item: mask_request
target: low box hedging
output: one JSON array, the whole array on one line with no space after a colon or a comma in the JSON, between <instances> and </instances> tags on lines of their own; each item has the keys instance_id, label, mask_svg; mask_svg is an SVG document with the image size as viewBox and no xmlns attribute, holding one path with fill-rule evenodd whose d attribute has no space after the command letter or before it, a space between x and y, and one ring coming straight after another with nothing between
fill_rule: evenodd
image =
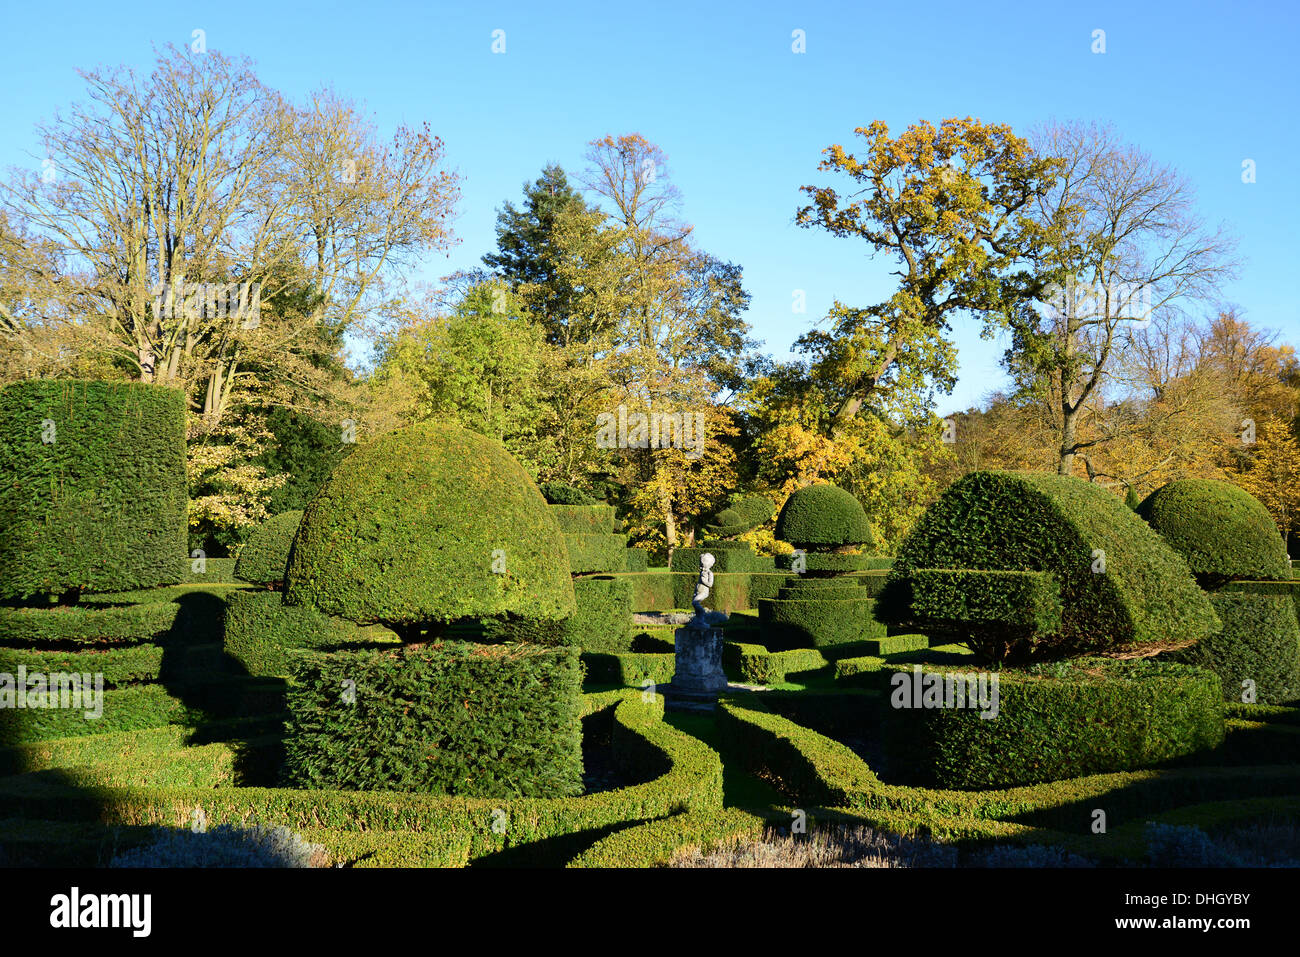
<instances>
[{"instance_id":1,"label":"low box hedging","mask_svg":"<svg viewBox=\"0 0 1300 957\"><path fill-rule=\"evenodd\" d=\"M105 687L118 687L135 683L155 681L160 677L165 648L159 645L143 644L114 649L81 651L40 651L0 648L0 674L16 674L21 666L29 674L38 672L48 675L56 672L101 675Z\"/></svg>"},{"instance_id":2,"label":"low box hedging","mask_svg":"<svg viewBox=\"0 0 1300 957\"><path fill-rule=\"evenodd\" d=\"M995 688L988 672L978 673L989 698L959 706L946 699L950 684L965 696L975 692L965 677L976 677L976 672L957 672L949 682L946 669L920 666L892 675L884 734L890 771L916 783L963 789L1007 787L1154 766L1215 748L1223 741L1224 727L1218 677L1200 668L1145 660L1077 659L1072 661L999 672ZM934 690L918 701L921 680Z\"/></svg>"},{"instance_id":3,"label":"low box hedging","mask_svg":"<svg viewBox=\"0 0 1300 957\"><path fill-rule=\"evenodd\" d=\"M566 533L564 537L568 551L570 572L574 575L625 571L626 566L627 536L620 534L598 533Z\"/></svg>"},{"instance_id":4,"label":"low box hedging","mask_svg":"<svg viewBox=\"0 0 1300 957\"><path fill-rule=\"evenodd\" d=\"M191 826L196 809L202 809L209 825L254 822L269 826L284 826L306 834L316 827L355 835L398 832L446 841L446 848L465 847L465 859L472 860L515 847L530 856L518 863L559 865L546 840L659 818L683 812L705 811L722 807L722 767L719 755L696 738L664 724L662 696L645 701L638 690L584 696L584 711L614 707L614 746L622 761L638 763L659 776L640 784L568 799L448 797L423 794L292 790L272 788L104 788L91 793L55 785L35 786L26 778L0 778L0 819L27 818L102 822L109 825Z\"/></svg>"},{"instance_id":5,"label":"low box hedging","mask_svg":"<svg viewBox=\"0 0 1300 957\"><path fill-rule=\"evenodd\" d=\"M224 647L226 654L239 663L250 676L283 677L290 673L289 652L293 649L330 648L373 641L396 640L396 636L379 626L361 627L349 621L324 615L307 606L284 605L282 592L267 590L230 592L225 603L224 622Z\"/></svg>"},{"instance_id":6,"label":"low box hedging","mask_svg":"<svg viewBox=\"0 0 1300 957\"><path fill-rule=\"evenodd\" d=\"M193 558L183 558L179 581L181 585L234 584L242 581L235 576L236 559L227 557L212 558L206 557L200 560Z\"/></svg>"},{"instance_id":7,"label":"low box hedging","mask_svg":"<svg viewBox=\"0 0 1300 957\"><path fill-rule=\"evenodd\" d=\"M778 684L783 682L787 675L819 670L827 666L827 660L817 649L795 649L779 652L771 652L761 645L728 641L724 644L723 655L724 668L740 682L760 684Z\"/></svg>"},{"instance_id":8,"label":"low box hedging","mask_svg":"<svg viewBox=\"0 0 1300 957\"><path fill-rule=\"evenodd\" d=\"M32 608L0 607L0 644L35 647L67 643L84 644L124 644L146 642L171 630L181 609L178 604L166 600L144 604L127 605Z\"/></svg>"},{"instance_id":9,"label":"low box hedging","mask_svg":"<svg viewBox=\"0 0 1300 957\"><path fill-rule=\"evenodd\" d=\"M882 670L886 668L886 663L883 658L874 656L863 656L851 658L841 659L834 662L834 677L837 682L868 685L874 684L876 679L881 676Z\"/></svg>"},{"instance_id":10,"label":"low box hedging","mask_svg":"<svg viewBox=\"0 0 1300 957\"><path fill-rule=\"evenodd\" d=\"M737 839L760 840L768 827L763 817L734 808L722 809L682 814L623 829L598 841L566 865L572 868L652 867L669 863L677 854L692 848L708 849Z\"/></svg>"},{"instance_id":11,"label":"low box hedging","mask_svg":"<svg viewBox=\"0 0 1300 957\"><path fill-rule=\"evenodd\" d=\"M1048 636L1061 627L1062 607L1056 577L1046 572L919 568L911 571L901 586L908 591L909 621L928 633L964 640L974 632L988 635L991 641L1000 636L1008 641L1034 643L1040 636Z\"/></svg>"},{"instance_id":12,"label":"low box hedging","mask_svg":"<svg viewBox=\"0 0 1300 957\"><path fill-rule=\"evenodd\" d=\"M581 676L577 648L528 645L480 645L446 642L415 648L331 652L294 651L291 657L292 674L287 696L284 781L286 787L413 791L471 796L558 797L582 792L581 713Z\"/></svg>"},{"instance_id":13,"label":"low box hedging","mask_svg":"<svg viewBox=\"0 0 1300 957\"><path fill-rule=\"evenodd\" d=\"M650 551L637 547L628 547L625 557L624 568L630 572L646 572L649 566Z\"/></svg>"},{"instance_id":14,"label":"low box hedging","mask_svg":"<svg viewBox=\"0 0 1300 957\"><path fill-rule=\"evenodd\" d=\"M885 637L887 628L873 617L874 600L864 597L819 597L811 587L792 591L793 586L785 586L780 593L782 597L762 600L758 603L764 643L771 650L810 647L825 649L838 645Z\"/></svg>"},{"instance_id":15,"label":"low box hedging","mask_svg":"<svg viewBox=\"0 0 1300 957\"><path fill-rule=\"evenodd\" d=\"M83 708L0 708L0 745L12 745L82 735L90 735L159 727L170 724L192 724L196 719L195 710L161 685L150 684L116 689L105 689L102 693L102 712L98 718L87 718L86 713L95 710L93 699L88 703L83 695Z\"/></svg>"},{"instance_id":16,"label":"low box hedging","mask_svg":"<svg viewBox=\"0 0 1300 957\"><path fill-rule=\"evenodd\" d=\"M568 643L576 644L585 651L616 652L629 652L632 627L633 586L626 578L608 576L576 577L573 582L577 613L563 623Z\"/></svg>"},{"instance_id":17,"label":"low box hedging","mask_svg":"<svg viewBox=\"0 0 1300 957\"><path fill-rule=\"evenodd\" d=\"M641 687L648 681L656 685L662 685L670 682L675 671L675 653L585 653L580 657L585 669L587 681L594 684L615 684L631 687Z\"/></svg>"}]
</instances>

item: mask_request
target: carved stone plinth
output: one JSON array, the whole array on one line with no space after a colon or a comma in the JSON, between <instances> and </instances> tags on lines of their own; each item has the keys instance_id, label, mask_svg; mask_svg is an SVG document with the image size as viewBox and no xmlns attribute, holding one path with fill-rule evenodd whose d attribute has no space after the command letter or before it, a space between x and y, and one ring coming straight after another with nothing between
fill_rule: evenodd
<instances>
[{"instance_id":1,"label":"carved stone plinth","mask_svg":"<svg viewBox=\"0 0 1300 957\"><path fill-rule=\"evenodd\" d=\"M718 628L697 628L686 626L675 631L675 668L673 680L661 689L667 707L676 710L712 710L719 692L727 687L728 680L722 668L723 632Z\"/></svg>"}]
</instances>

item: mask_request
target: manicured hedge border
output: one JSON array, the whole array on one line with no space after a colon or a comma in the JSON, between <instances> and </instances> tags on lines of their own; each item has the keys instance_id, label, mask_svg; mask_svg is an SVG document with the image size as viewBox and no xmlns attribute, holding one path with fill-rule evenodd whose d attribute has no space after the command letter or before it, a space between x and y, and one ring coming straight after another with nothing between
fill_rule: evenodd
<instances>
[{"instance_id":1,"label":"manicured hedge border","mask_svg":"<svg viewBox=\"0 0 1300 957\"><path fill-rule=\"evenodd\" d=\"M141 682L156 681L160 675L165 649L160 645L143 644L107 650L85 651L38 651L0 648L0 673L15 674L20 666L25 668L28 674L39 672L47 675L56 672L102 675L105 687L116 687Z\"/></svg>"},{"instance_id":2,"label":"manicured hedge border","mask_svg":"<svg viewBox=\"0 0 1300 957\"><path fill-rule=\"evenodd\" d=\"M576 577L573 583L577 612L563 624L568 643L579 645L585 651L622 653L629 651L632 632L632 585L624 577L602 576Z\"/></svg>"},{"instance_id":3,"label":"manicured hedge border","mask_svg":"<svg viewBox=\"0 0 1300 957\"><path fill-rule=\"evenodd\" d=\"M0 778L0 817L75 821L98 820L111 825L189 826L196 809L202 809L209 824L255 822L300 830L323 828L347 833L400 832L446 840L446 847L466 847L469 860L509 849L518 849L517 863L559 864L546 840L692 811L704 811L722 807L722 766L720 756L697 739L664 723L662 696L644 700L640 691L619 691L583 696L587 714L613 707L614 748L621 760L655 778L639 785L567 799L472 799L386 792L299 791L261 788L100 788L93 791L34 785L26 778ZM492 830L498 808L505 816L504 834Z\"/></svg>"},{"instance_id":4,"label":"manicured hedge border","mask_svg":"<svg viewBox=\"0 0 1300 957\"><path fill-rule=\"evenodd\" d=\"M243 583L235 576L235 569L238 559L226 557L216 558L208 557L203 559L203 572L194 571L195 558L183 558L180 579L181 585L230 584Z\"/></svg>"},{"instance_id":5,"label":"manicured hedge border","mask_svg":"<svg viewBox=\"0 0 1300 957\"><path fill-rule=\"evenodd\" d=\"M595 684L616 684L629 687L642 687L646 680L657 685L670 683L675 671L675 653L583 653L581 660L586 670L586 681Z\"/></svg>"},{"instance_id":6,"label":"manicured hedge border","mask_svg":"<svg viewBox=\"0 0 1300 957\"><path fill-rule=\"evenodd\" d=\"M734 808L681 814L626 828L598 841L567 864L571 868L606 868L649 867L666 864L679 852L689 848L700 847L707 850L711 846L737 839L760 840L768 826L763 817Z\"/></svg>"},{"instance_id":7,"label":"manicured hedge border","mask_svg":"<svg viewBox=\"0 0 1300 957\"><path fill-rule=\"evenodd\" d=\"M789 674L814 671L827 667L828 659L818 649L795 649L779 652L771 652L762 645L729 641L724 644L723 655L723 666L741 682L760 684L781 684Z\"/></svg>"},{"instance_id":8,"label":"manicured hedge border","mask_svg":"<svg viewBox=\"0 0 1300 957\"><path fill-rule=\"evenodd\" d=\"M97 644L145 642L170 630L175 623L180 607L169 600L150 603L118 606L86 606L39 608L0 608L0 644L15 646L35 646L64 643Z\"/></svg>"},{"instance_id":9,"label":"manicured hedge border","mask_svg":"<svg viewBox=\"0 0 1300 957\"><path fill-rule=\"evenodd\" d=\"M151 684L103 691L102 714L97 720L85 718L85 709L0 709L0 745L12 745L52 739L158 727L170 724L192 724L196 719L195 711L161 685Z\"/></svg>"}]
</instances>

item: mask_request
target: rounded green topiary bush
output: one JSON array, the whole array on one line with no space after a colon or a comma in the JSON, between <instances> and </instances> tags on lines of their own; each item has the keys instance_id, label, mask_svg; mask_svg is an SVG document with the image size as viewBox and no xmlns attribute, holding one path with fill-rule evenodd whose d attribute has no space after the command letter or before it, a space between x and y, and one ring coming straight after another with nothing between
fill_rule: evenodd
<instances>
[{"instance_id":1,"label":"rounded green topiary bush","mask_svg":"<svg viewBox=\"0 0 1300 957\"><path fill-rule=\"evenodd\" d=\"M0 600L58 596L73 600L79 593L148 588L178 582L187 548L188 501L185 438L185 398L182 391L137 383L61 380L29 380L0 389L0 559Z\"/></svg>"},{"instance_id":2,"label":"rounded green topiary bush","mask_svg":"<svg viewBox=\"0 0 1300 957\"><path fill-rule=\"evenodd\" d=\"M913 571L1010 571L1050 573L1060 591L1060 623L1031 637L1012 632L999 636L987 621L970 647L987 658L1013 660L1061 658L1120 646L1191 644L1220 627L1211 605L1182 558L1114 494L1081 479L1045 473L982 471L971 473L954 483L927 509L900 547L890 576L877 604L876 614L891 625L929 632L934 619L946 624L960 618L960 607L942 615L936 608L920 618L911 606L910 578Z\"/></svg>"},{"instance_id":3,"label":"rounded green topiary bush","mask_svg":"<svg viewBox=\"0 0 1300 957\"><path fill-rule=\"evenodd\" d=\"M735 537L764 523L772 517L775 508L771 501L760 495L751 495L738 498L730 505L716 515L714 523L705 527L705 532L709 537L722 539Z\"/></svg>"},{"instance_id":4,"label":"rounded green topiary bush","mask_svg":"<svg viewBox=\"0 0 1300 957\"><path fill-rule=\"evenodd\" d=\"M1202 586L1213 589L1230 580L1289 580L1291 576L1289 560L1284 543L1273 520L1263 505L1246 491L1226 482L1203 479L1182 479L1167 484L1151 493L1138 507L1137 512L1153 528L1184 558Z\"/></svg>"},{"instance_id":5,"label":"rounded green topiary bush","mask_svg":"<svg viewBox=\"0 0 1300 957\"><path fill-rule=\"evenodd\" d=\"M282 585L292 544L303 515L301 510L282 512L262 523L249 538L240 551L235 568L235 576L248 582L278 586Z\"/></svg>"},{"instance_id":6,"label":"rounded green topiary bush","mask_svg":"<svg viewBox=\"0 0 1300 957\"><path fill-rule=\"evenodd\" d=\"M775 532L776 537L802 549L829 549L848 546L864 546L873 550L876 546L876 539L861 505L851 493L834 485L820 484L799 488L789 496L778 517Z\"/></svg>"},{"instance_id":7,"label":"rounded green topiary bush","mask_svg":"<svg viewBox=\"0 0 1300 957\"><path fill-rule=\"evenodd\" d=\"M435 626L459 619L509 615L556 620L572 615L575 605L564 540L547 504L527 473L499 442L448 424L426 423L380 437L342 461L305 511L289 560L286 576L286 603L306 605L360 623L382 623L405 635L422 626Z\"/></svg>"},{"instance_id":8,"label":"rounded green topiary bush","mask_svg":"<svg viewBox=\"0 0 1300 957\"><path fill-rule=\"evenodd\" d=\"M1242 701L1247 688L1254 690L1254 703L1279 704L1300 699L1300 627L1291 595L1254 592L1247 582L1232 589L1210 593L1210 600L1223 624L1222 630L1175 654L1176 660L1207 668L1220 676L1225 701Z\"/></svg>"}]
</instances>

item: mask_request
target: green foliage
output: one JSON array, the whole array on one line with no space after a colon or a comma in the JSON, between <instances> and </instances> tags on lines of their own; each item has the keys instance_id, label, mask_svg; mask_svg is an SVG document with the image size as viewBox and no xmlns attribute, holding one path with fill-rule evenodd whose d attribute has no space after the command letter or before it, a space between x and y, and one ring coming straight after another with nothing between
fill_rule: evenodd
<instances>
[{"instance_id":1,"label":"green foliage","mask_svg":"<svg viewBox=\"0 0 1300 957\"><path fill-rule=\"evenodd\" d=\"M574 486L559 482L546 482L539 485L539 490L548 503L552 505L579 506L590 506L598 504L594 498L586 492Z\"/></svg>"},{"instance_id":2,"label":"green foliage","mask_svg":"<svg viewBox=\"0 0 1300 957\"><path fill-rule=\"evenodd\" d=\"M50 821L101 822L115 828L191 821L197 808L212 826L255 819L265 826L286 826L343 854L336 862L349 862L377 846L388 849L380 859L390 865L408 865L435 860L459 864L510 849L521 862L553 866L565 862L550 839L593 832L623 824L722 807L722 766L718 755L696 738L664 724L662 697L645 700L635 691L583 696L584 711L613 710L612 743L617 763L639 783L615 790L562 799L449 797L414 793L371 793L351 791L298 791L279 788L222 787L137 787L91 793L54 782L35 782L29 777L0 779L0 820L37 814ZM508 826L494 830L493 824L502 819L499 810Z\"/></svg>"},{"instance_id":3,"label":"green foliage","mask_svg":"<svg viewBox=\"0 0 1300 957\"><path fill-rule=\"evenodd\" d=\"M185 558L181 560L180 583L184 585L225 584L237 583L234 570L238 559L204 557L201 564L196 568L197 558Z\"/></svg>"},{"instance_id":4,"label":"green foliage","mask_svg":"<svg viewBox=\"0 0 1300 957\"><path fill-rule=\"evenodd\" d=\"M598 841L571 861L567 866L577 868L652 867L668 863L677 854L694 847L705 848L737 839L760 840L768 827L764 818L737 808L723 809L682 814L620 830Z\"/></svg>"},{"instance_id":5,"label":"green foliage","mask_svg":"<svg viewBox=\"0 0 1300 957\"><path fill-rule=\"evenodd\" d=\"M283 583L288 559L292 544L303 515L302 511L287 511L274 516L263 523L254 531L240 551L235 568L235 575L243 581L280 587Z\"/></svg>"},{"instance_id":6,"label":"green foliage","mask_svg":"<svg viewBox=\"0 0 1300 957\"><path fill-rule=\"evenodd\" d=\"M614 506L602 504L552 504L547 510L556 520L562 532L566 534L582 534L613 533L616 529L616 511Z\"/></svg>"},{"instance_id":7,"label":"green foliage","mask_svg":"<svg viewBox=\"0 0 1300 957\"><path fill-rule=\"evenodd\" d=\"M907 593L908 619L929 634L963 641L983 633L989 641L1008 640L1033 644L1040 636L1049 635L1061 627L1062 611L1058 588L1054 577L1047 572L956 570L948 569L913 569L899 587Z\"/></svg>"},{"instance_id":8,"label":"green foliage","mask_svg":"<svg viewBox=\"0 0 1300 957\"><path fill-rule=\"evenodd\" d=\"M626 535L605 533L566 533L564 537L569 559L569 569L574 575L607 572L624 571L628 548Z\"/></svg>"},{"instance_id":9,"label":"green foliage","mask_svg":"<svg viewBox=\"0 0 1300 957\"><path fill-rule=\"evenodd\" d=\"M36 672L48 675L56 672L101 675L106 687L118 687L139 682L155 681L159 679L165 648L154 644L140 644L121 648L80 651L40 651L0 648L0 674L16 674L20 666L30 674Z\"/></svg>"},{"instance_id":10,"label":"green foliage","mask_svg":"<svg viewBox=\"0 0 1300 957\"><path fill-rule=\"evenodd\" d=\"M87 712L96 710L83 698L84 707L32 708L17 709L8 703L0 708L0 745L10 745L83 735L93 735L179 724L193 723L195 712L161 685L146 684L138 686L115 689L105 689L102 693L102 714L97 718L87 716ZM4 692L0 687L0 700L4 700Z\"/></svg>"},{"instance_id":11,"label":"green foliage","mask_svg":"<svg viewBox=\"0 0 1300 957\"><path fill-rule=\"evenodd\" d=\"M782 683L788 674L816 671L828 666L828 660L818 650L801 648L778 652L772 652L760 645L728 641L723 648L723 664L731 676L742 682L773 685Z\"/></svg>"},{"instance_id":12,"label":"green foliage","mask_svg":"<svg viewBox=\"0 0 1300 957\"><path fill-rule=\"evenodd\" d=\"M585 651L628 652L631 635L632 585L625 579L606 576L593 577L579 577L574 580L574 589L577 611L564 624L568 642L579 646Z\"/></svg>"},{"instance_id":13,"label":"green foliage","mask_svg":"<svg viewBox=\"0 0 1300 957\"><path fill-rule=\"evenodd\" d=\"M295 652L289 693L284 780L288 787L412 791L470 796L558 797L582 793L581 713L581 673L576 648L443 643L392 651ZM355 701L345 700L344 688L355 688Z\"/></svg>"},{"instance_id":14,"label":"green foliage","mask_svg":"<svg viewBox=\"0 0 1300 957\"><path fill-rule=\"evenodd\" d=\"M1290 564L1284 543L1270 514L1260 502L1243 489L1226 482L1202 479L1182 479L1157 488L1138 507L1137 512L1184 558L1202 586L1213 589L1232 579L1287 580L1291 578Z\"/></svg>"},{"instance_id":15,"label":"green foliage","mask_svg":"<svg viewBox=\"0 0 1300 957\"><path fill-rule=\"evenodd\" d=\"M717 514L714 523L705 527L705 534L712 538L733 538L768 521L775 511L775 507L771 501L765 497L757 495L751 495L736 498L728 507Z\"/></svg>"},{"instance_id":16,"label":"green foliage","mask_svg":"<svg viewBox=\"0 0 1300 957\"><path fill-rule=\"evenodd\" d=\"M704 541L699 547L679 547L673 551L669 568L674 572L688 573L698 577L700 569L700 556L706 552L714 555L715 563L712 570L716 573L772 572L775 566L771 557L756 554L748 544L743 542Z\"/></svg>"},{"instance_id":17,"label":"green foliage","mask_svg":"<svg viewBox=\"0 0 1300 957\"><path fill-rule=\"evenodd\" d=\"M156 601L142 604L35 608L16 608L0 607L0 643L19 646L36 646L64 643L97 645L106 644L130 644L148 641L172 629L181 610L180 606L170 601Z\"/></svg>"},{"instance_id":18,"label":"green foliage","mask_svg":"<svg viewBox=\"0 0 1300 957\"><path fill-rule=\"evenodd\" d=\"M1219 680L1210 672L1180 664L1083 658L997 672L996 718L981 716L993 695L972 704L973 687L966 680L976 672L952 673L940 668L921 668L927 696L918 701L917 673L900 671L893 676L885 733L888 760L894 775L909 775L919 783L958 789L1006 787L1159 765L1218 747L1225 737ZM953 706L953 695L966 694L967 706Z\"/></svg>"},{"instance_id":19,"label":"green foliage","mask_svg":"<svg viewBox=\"0 0 1300 957\"><path fill-rule=\"evenodd\" d=\"M847 546L865 546L870 549L876 547L876 539L861 505L852 494L834 485L821 484L805 486L794 491L783 506L777 520L775 537L803 549L829 549Z\"/></svg>"},{"instance_id":20,"label":"green foliage","mask_svg":"<svg viewBox=\"0 0 1300 957\"><path fill-rule=\"evenodd\" d=\"M573 592L560 530L528 475L500 444L456 427L429 423L385 435L344 459L305 512L290 559L286 579L287 601L362 623L378 622L398 627L508 614L557 620L573 613ZM504 556L504 574L493 567Z\"/></svg>"},{"instance_id":21,"label":"green foliage","mask_svg":"<svg viewBox=\"0 0 1300 957\"><path fill-rule=\"evenodd\" d=\"M116 868L304 868L325 866L326 855L323 847L307 843L299 835L284 828L237 828L230 825L220 825L212 829L195 832L191 829L158 828L153 843L129 850L113 858L108 866Z\"/></svg>"},{"instance_id":22,"label":"green foliage","mask_svg":"<svg viewBox=\"0 0 1300 957\"><path fill-rule=\"evenodd\" d=\"M180 391L136 383L28 379L0 390L0 473L6 477L0 488L0 599L19 599L156 586L178 581L179 560L187 551L187 487L185 449L185 397Z\"/></svg>"},{"instance_id":23,"label":"green foliage","mask_svg":"<svg viewBox=\"0 0 1300 957\"><path fill-rule=\"evenodd\" d=\"M972 637L972 649L992 660L1061 657L1118 646L1196 641L1219 627L1214 613L1182 558L1114 495L1083 480L1040 472L972 472L949 487L922 517L899 550L876 614L891 625L907 625L910 621L904 582L915 568L1051 572L1060 588L1062 619L1059 630L1031 645L1008 636L988 640Z\"/></svg>"},{"instance_id":24,"label":"green foliage","mask_svg":"<svg viewBox=\"0 0 1300 957\"><path fill-rule=\"evenodd\" d=\"M253 461L272 475L286 475L286 481L272 492L267 502L267 508L274 515L288 511L303 511L338 463L357 447L355 443L342 442L342 426L338 423L328 423L310 415L282 406L277 406L267 415L266 428L275 440Z\"/></svg>"},{"instance_id":25,"label":"green foliage","mask_svg":"<svg viewBox=\"0 0 1300 957\"><path fill-rule=\"evenodd\" d=\"M1228 701L1241 701L1245 692L1243 681L1252 681L1257 703L1280 705L1300 698L1300 631L1292 598L1284 594L1267 594L1233 591L1213 593L1208 597L1223 625L1222 630L1171 656L1176 660L1203 667L1221 677L1223 698Z\"/></svg>"},{"instance_id":26,"label":"green foliage","mask_svg":"<svg viewBox=\"0 0 1300 957\"><path fill-rule=\"evenodd\" d=\"M637 547L629 547L626 552L625 557L624 564L627 571L636 572L646 572L649 566L649 558L650 554L647 550Z\"/></svg>"},{"instance_id":27,"label":"green foliage","mask_svg":"<svg viewBox=\"0 0 1300 957\"><path fill-rule=\"evenodd\" d=\"M657 685L670 683L675 671L675 655L671 653L641 652L623 653L593 652L583 654L581 659L587 673L587 681L596 684L612 684L641 688L647 681Z\"/></svg>"},{"instance_id":28,"label":"green foliage","mask_svg":"<svg viewBox=\"0 0 1300 957\"><path fill-rule=\"evenodd\" d=\"M769 649L812 648L824 649L886 635L886 628L873 615L875 601L866 597L857 585L841 586L852 591L848 594L837 594L837 586L820 595L821 590L797 584L780 588L777 598L760 600L758 604L763 630L764 643Z\"/></svg>"},{"instance_id":29,"label":"green foliage","mask_svg":"<svg viewBox=\"0 0 1300 957\"><path fill-rule=\"evenodd\" d=\"M224 649L226 654L239 663L248 675L258 677L287 676L290 672L289 653L291 649L325 649L367 642L396 641L396 635L378 626L360 628L353 622L324 615L309 607L286 605L281 592L267 590L231 592L225 603L224 630Z\"/></svg>"}]
</instances>

